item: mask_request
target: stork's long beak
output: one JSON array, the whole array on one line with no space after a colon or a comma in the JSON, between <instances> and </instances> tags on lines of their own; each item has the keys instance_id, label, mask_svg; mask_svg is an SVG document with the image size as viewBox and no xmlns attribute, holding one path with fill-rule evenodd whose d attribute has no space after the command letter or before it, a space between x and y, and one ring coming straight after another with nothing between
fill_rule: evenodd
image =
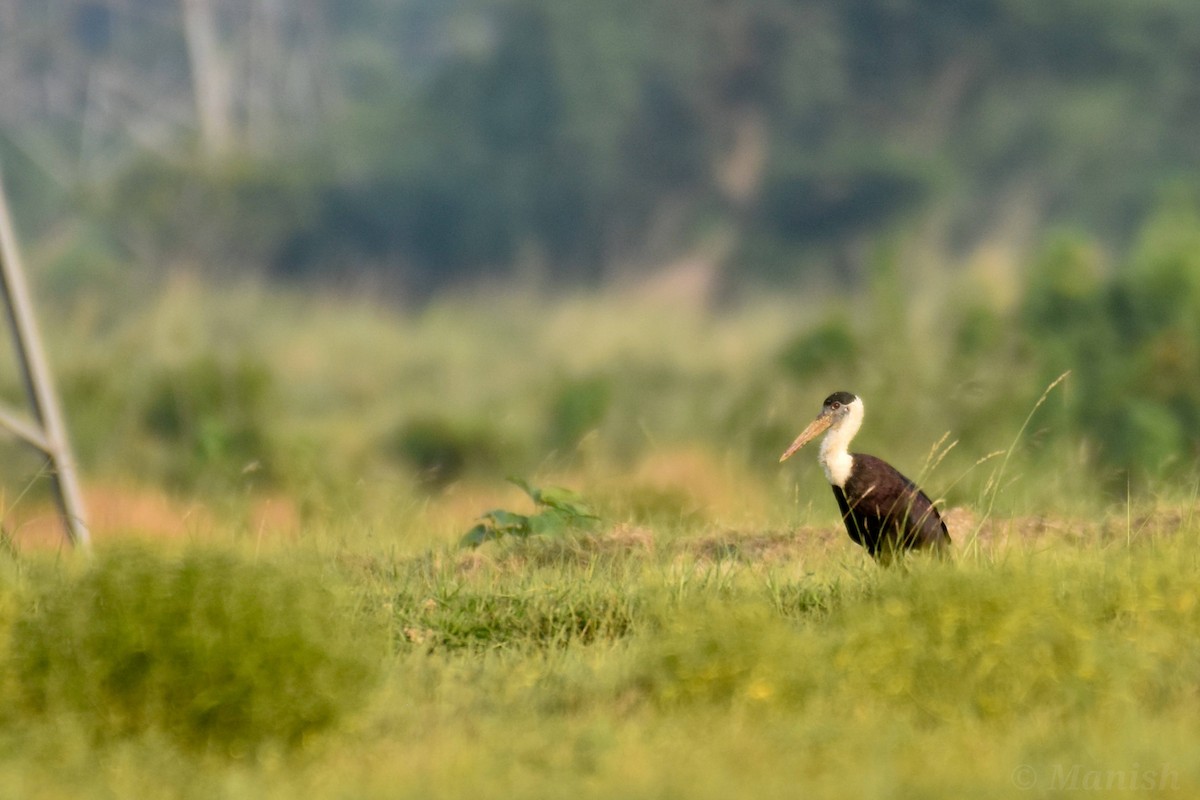
<instances>
[{"instance_id":1,"label":"stork's long beak","mask_svg":"<svg viewBox=\"0 0 1200 800\"><path fill-rule=\"evenodd\" d=\"M779 460L781 463L789 458L806 444L829 428L835 418L831 413L823 412L810 423L781 456Z\"/></svg>"}]
</instances>

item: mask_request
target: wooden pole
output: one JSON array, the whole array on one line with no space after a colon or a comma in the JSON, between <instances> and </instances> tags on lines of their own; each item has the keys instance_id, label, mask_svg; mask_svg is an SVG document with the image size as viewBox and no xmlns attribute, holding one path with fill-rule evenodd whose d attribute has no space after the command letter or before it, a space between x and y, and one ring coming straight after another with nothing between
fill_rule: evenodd
<instances>
[{"instance_id":1,"label":"wooden pole","mask_svg":"<svg viewBox=\"0 0 1200 800\"><path fill-rule=\"evenodd\" d=\"M34 423L30 424L0 408L0 423L28 443L43 452L49 463L51 480L68 540L74 545L88 548L90 540L84 503L59 401L45 356L21 262L3 184L0 178L0 282L8 320L25 389L34 417Z\"/></svg>"}]
</instances>

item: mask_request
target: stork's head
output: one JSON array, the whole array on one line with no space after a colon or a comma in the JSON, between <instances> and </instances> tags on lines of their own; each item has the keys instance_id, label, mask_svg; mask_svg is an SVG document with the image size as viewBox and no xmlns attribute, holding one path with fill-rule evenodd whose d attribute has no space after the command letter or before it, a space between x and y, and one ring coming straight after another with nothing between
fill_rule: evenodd
<instances>
[{"instance_id":1,"label":"stork's head","mask_svg":"<svg viewBox=\"0 0 1200 800\"><path fill-rule=\"evenodd\" d=\"M852 393L841 391L832 394L825 399L821 412L804 430L780 457L780 462L785 461L806 444L827 430L843 432L846 443L856 433L863 417L863 405L861 400Z\"/></svg>"}]
</instances>

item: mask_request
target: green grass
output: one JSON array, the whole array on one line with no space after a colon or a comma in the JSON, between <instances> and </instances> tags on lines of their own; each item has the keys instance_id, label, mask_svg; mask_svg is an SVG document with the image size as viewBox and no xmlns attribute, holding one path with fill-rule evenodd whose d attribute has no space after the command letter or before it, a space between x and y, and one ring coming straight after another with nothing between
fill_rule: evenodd
<instances>
[{"instance_id":1,"label":"green grass","mask_svg":"<svg viewBox=\"0 0 1200 800\"><path fill-rule=\"evenodd\" d=\"M253 562L211 549L194 549L181 556L163 555L147 547L106 548L76 573L41 572L37 590L12 627L7 667L14 683L15 719L67 718L100 742L152 733L164 736L185 750L250 754L265 746L297 747L308 737L331 727L347 711L355 708L372 685L385 648L368 615L358 619L315 572L293 563L286 570L274 564Z\"/></svg>"},{"instance_id":2,"label":"green grass","mask_svg":"<svg viewBox=\"0 0 1200 800\"><path fill-rule=\"evenodd\" d=\"M331 539L254 554L247 548L190 545L182 554L102 545L95 563L10 569L4 588L8 636L0 791L37 786L37 796L124 796L139 790L166 797L771 796L799 791L833 797L1011 797L1030 774L1044 793L1075 782L1165 779L1184 797L1200 786L1193 743L1200 732L1200 528L1169 522L1126 543L1097 523L1077 542L1046 534L1022 543L993 543L948 565L919 559L886 571L868 563L847 539L832 548L799 538L785 554L763 555L749 535L724 537L722 549L698 535L631 542L618 530L578 539L494 542L474 552L440 548L414 554ZM245 715L205 721L194 706L214 663L230 670L225 695L250 702ZM156 677L141 688L141 706L111 688L112 669L135 651L159 660ZM365 693L320 674L322 663L365 663L379 676ZM272 733L319 699L331 713L299 739ZM71 655L49 684L30 664L30 647ZM189 567L202 567L209 585L230 587L219 602L201 592L178 590ZM148 622L165 643L131 652L131 629ZM381 668L369 635L382 625L392 644ZM340 596L326 607L287 598ZM222 622L214 629L200 612L215 608ZM150 718L148 724L129 724L131 708ZM305 590L288 575L318 582ZM288 684L279 668L298 670Z\"/></svg>"}]
</instances>

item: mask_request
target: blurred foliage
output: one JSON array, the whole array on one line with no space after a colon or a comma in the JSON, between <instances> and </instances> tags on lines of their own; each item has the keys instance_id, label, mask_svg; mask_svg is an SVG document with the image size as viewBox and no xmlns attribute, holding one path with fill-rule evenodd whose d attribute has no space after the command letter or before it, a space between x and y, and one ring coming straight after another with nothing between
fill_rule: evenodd
<instances>
[{"instance_id":1,"label":"blurred foliage","mask_svg":"<svg viewBox=\"0 0 1200 800\"><path fill-rule=\"evenodd\" d=\"M1064 229L1047 238L1029 265L1006 264L1007 293L981 291L974 273L913 282L914 259L906 243L875 251L862 290L795 297L760 297L713 312L633 304L619 294L574 300L525 295L447 298L418 313L291 296L276 289L255 289L234 309L223 284L182 286L124 320L86 313L54 332L63 394L84 466L98 474L137 478L214 496L250 484L301 495L320 506L316 486L344 492L382 478L441 492L465 480L499 484L506 475L577 469L582 476L626 475L622 486L596 486L606 507L638 521L692 518L738 484L734 474L778 475L777 457L831 390L846 389L862 395L870 411L858 448L882 455L954 504L977 502L993 471L975 464L991 452L1008 451L1044 389L1066 371L1071 375L1034 414L1011 455L1035 506L1057 498L1123 498L1126 491L1186 485L1200 458L1200 240L1200 210L1185 191L1164 203L1119 261L1087 234ZM638 469L657 454L698 445L728 462L690 473L638 476ZM925 480L921 458L945 433L952 448L937 475Z\"/></svg>"},{"instance_id":2,"label":"blurred foliage","mask_svg":"<svg viewBox=\"0 0 1200 800\"><path fill-rule=\"evenodd\" d=\"M229 364L208 355L174 368L163 369L151 377L141 412L141 421L146 432L162 446L157 450L166 458L160 468L166 470L171 484L193 487L205 477L230 476L250 471L269 481L274 460L267 428L271 405L271 373L266 365L245 357Z\"/></svg>"},{"instance_id":3,"label":"blurred foliage","mask_svg":"<svg viewBox=\"0 0 1200 800\"><path fill-rule=\"evenodd\" d=\"M175 158L146 153L133 162L110 181L98 186L85 198L93 215L120 234L120 240L142 263L185 263L204 266L204 271L235 275L269 262L298 225L315 214L311 168L294 163L244 156L213 164L197 158Z\"/></svg>"},{"instance_id":4,"label":"blurred foliage","mask_svg":"<svg viewBox=\"0 0 1200 800\"><path fill-rule=\"evenodd\" d=\"M1124 484L1126 474L1152 475L1179 464L1192 468L1200 457L1200 343L1200 263L1196 259L1200 215L1192 198L1180 197L1169 203L1147 224L1127 264L1114 271L1104 271L1095 248L1079 242L1060 241L1048 248L1031 274L1022 309L1028 352L1040 363L1043 379L1062 369L1072 369L1074 385L1067 410L1076 432L1095 445L1103 466L1119 469L1116 482Z\"/></svg>"},{"instance_id":5,"label":"blurred foliage","mask_svg":"<svg viewBox=\"0 0 1200 800\"><path fill-rule=\"evenodd\" d=\"M854 370L860 356L858 343L852 325L846 319L832 319L814 328L801 332L785 345L779 356L780 364L789 375L802 382L810 381L821 377L823 373L835 367L845 370Z\"/></svg>"},{"instance_id":6,"label":"blurred foliage","mask_svg":"<svg viewBox=\"0 0 1200 800\"><path fill-rule=\"evenodd\" d=\"M900 0L769 0L743 5L672 0L594 4L574 0L300 1L260 14L257 4L207 0L217 19L209 83L223 89L230 144L208 142L197 97L206 74L182 15L150 15L134 5L70 2L51 14L31 0L16 0L0 36L14 101L0 110L0 149L24 224L48 240L62 236L61 208L107 227L105 238L76 227L70 235L107 239L155 270L182 264L334 281L363 274L416 295L474 280L518 279L545 285L599 284L694 250L718 234L729 239L725 282L742 286L831 272L862 278L861 244L919 216L937 221L936 236L953 252L993 239L1065 225L1088 231L1106 247L1129 243L1157 201L1165 181L1200 181L1192 66L1200 45L1200 8L1183 0L1046 5L1025 0Z\"/></svg>"},{"instance_id":7,"label":"blurred foliage","mask_svg":"<svg viewBox=\"0 0 1200 800\"><path fill-rule=\"evenodd\" d=\"M572 451L588 433L592 432L602 423L612 404L612 378L599 376L565 381L555 396L548 414L547 444L551 449L566 453Z\"/></svg>"},{"instance_id":8,"label":"blurred foliage","mask_svg":"<svg viewBox=\"0 0 1200 800\"><path fill-rule=\"evenodd\" d=\"M470 429L464 425L441 418L415 418L407 421L392 435L391 451L413 469L422 484L433 489L442 488L463 477L469 468L493 471L503 463L501 444L485 429Z\"/></svg>"},{"instance_id":9,"label":"blurred foliage","mask_svg":"<svg viewBox=\"0 0 1200 800\"><path fill-rule=\"evenodd\" d=\"M176 557L129 545L106 550L78 573L49 574L12 629L10 666L22 711L39 715L71 714L99 739L161 732L185 748L237 757L267 745L298 746L311 735L330 728L361 703L377 677L385 650L383 637L363 619L347 616L331 590L292 563L287 570L221 553L196 550Z\"/></svg>"}]
</instances>

